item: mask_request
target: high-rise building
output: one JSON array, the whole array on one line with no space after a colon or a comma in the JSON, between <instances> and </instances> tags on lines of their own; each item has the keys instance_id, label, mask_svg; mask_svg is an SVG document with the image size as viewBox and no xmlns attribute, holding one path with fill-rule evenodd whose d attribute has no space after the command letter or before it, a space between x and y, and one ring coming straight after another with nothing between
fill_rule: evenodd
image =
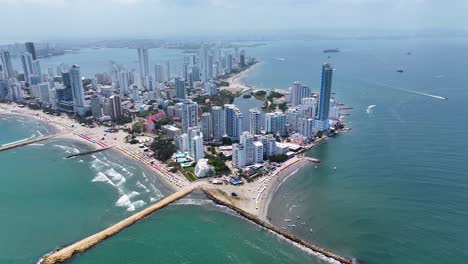
<instances>
[{"instance_id":1,"label":"high-rise building","mask_svg":"<svg viewBox=\"0 0 468 264\"><path fill-rule=\"evenodd\" d=\"M306 86L301 83L297 81L295 82L294 82L292 87L291 88L291 104L294 106L301 104L303 98L310 97L311 93L311 89L307 86Z\"/></svg>"},{"instance_id":2,"label":"high-rise building","mask_svg":"<svg viewBox=\"0 0 468 264\"><path fill-rule=\"evenodd\" d=\"M191 157L195 160L193 161L197 162L204 157L203 144L203 138L200 136L198 135L192 138L192 150Z\"/></svg>"},{"instance_id":3,"label":"high-rise building","mask_svg":"<svg viewBox=\"0 0 468 264\"><path fill-rule=\"evenodd\" d=\"M286 128L288 135L297 131L298 119L300 116L300 112L298 108L296 107L290 107L292 108L288 108L285 113L286 115Z\"/></svg>"},{"instance_id":4,"label":"high-rise building","mask_svg":"<svg viewBox=\"0 0 468 264\"><path fill-rule=\"evenodd\" d=\"M155 67L155 81L156 83L160 83L164 82L164 70L162 65L158 64L157 64L153 67Z\"/></svg>"},{"instance_id":5,"label":"high-rise building","mask_svg":"<svg viewBox=\"0 0 468 264\"><path fill-rule=\"evenodd\" d=\"M254 142L253 143L254 148L253 153L253 162L256 163L263 163L264 159L264 155L263 154L264 152L263 147L263 143L262 145L261 141L256 141Z\"/></svg>"},{"instance_id":6,"label":"high-rise building","mask_svg":"<svg viewBox=\"0 0 468 264\"><path fill-rule=\"evenodd\" d=\"M286 116L284 113L280 112L275 112L273 113L267 113L265 116L265 131L268 133L272 133L273 135L286 136Z\"/></svg>"},{"instance_id":7,"label":"high-rise building","mask_svg":"<svg viewBox=\"0 0 468 264\"><path fill-rule=\"evenodd\" d=\"M181 120L182 118L182 130L183 132L187 132L189 127L197 127L198 123L198 110L197 103L196 103L191 100L188 99L183 102L182 107L182 115Z\"/></svg>"},{"instance_id":8,"label":"high-rise building","mask_svg":"<svg viewBox=\"0 0 468 264\"><path fill-rule=\"evenodd\" d=\"M240 145L241 143L244 147L245 159L245 165L250 165L254 163L254 136L247 131L245 131L241 133L240 140Z\"/></svg>"},{"instance_id":9,"label":"high-rise building","mask_svg":"<svg viewBox=\"0 0 468 264\"><path fill-rule=\"evenodd\" d=\"M122 115L121 99L120 96L116 95L113 95L109 97L109 109L110 115L113 120L119 119Z\"/></svg>"},{"instance_id":10,"label":"high-rise building","mask_svg":"<svg viewBox=\"0 0 468 264\"><path fill-rule=\"evenodd\" d=\"M237 168L241 169L245 167L246 166L245 155L245 149L243 145L241 144L233 144L232 147L232 165Z\"/></svg>"},{"instance_id":11,"label":"high-rise building","mask_svg":"<svg viewBox=\"0 0 468 264\"><path fill-rule=\"evenodd\" d=\"M256 135L261 133L261 111L255 108L249 110L250 131L250 132L252 135Z\"/></svg>"},{"instance_id":12,"label":"high-rise building","mask_svg":"<svg viewBox=\"0 0 468 264\"><path fill-rule=\"evenodd\" d=\"M241 50L240 52L239 59L239 64L242 68L243 67L246 65L246 59L245 50Z\"/></svg>"},{"instance_id":13,"label":"high-rise building","mask_svg":"<svg viewBox=\"0 0 468 264\"><path fill-rule=\"evenodd\" d=\"M193 81L199 81L201 80L200 75L200 68L196 65L194 65L192 69L192 77Z\"/></svg>"},{"instance_id":14,"label":"high-rise building","mask_svg":"<svg viewBox=\"0 0 468 264\"><path fill-rule=\"evenodd\" d=\"M235 105L231 104L225 104L225 113L226 135L230 137L233 140L239 140L241 132L242 132L242 114L238 108Z\"/></svg>"},{"instance_id":15,"label":"high-rise building","mask_svg":"<svg viewBox=\"0 0 468 264\"><path fill-rule=\"evenodd\" d=\"M148 49L144 48L138 48L138 55L139 63L140 77L142 80L146 78L145 77L149 75L149 71L148 54Z\"/></svg>"},{"instance_id":16,"label":"high-rise building","mask_svg":"<svg viewBox=\"0 0 468 264\"><path fill-rule=\"evenodd\" d=\"M101 99L99 96L92 96L90 102L91 106L92 116L95 118L99 118L102 116L102 112Z\"/></svg>"},{"instance_id":17,"label":"high-rise building","mask_svg":"<svg viewBox=\"0 0 468 264\"><path fill-rule=\"evenodd\" d=\"M39 60L34 60L33 63L33 71L36 76L38 76L41 81L43 80L42 72L40 62Z\"/></svg>"},{"instance_id":18,"label":"high-rise building","mask_svg":"<svg viewBox=\"0 0 468 264\"><path fill-rule=\"evenodd\" d=\"M226 55L226 65L227 73L230 73L233 69L233 58L232 53L231 55L230 53Z\"/></svg>"},{"instance_id":19,"label":"high-rise building","mask_svg":"<svg viewBox=\"0 0 468 264\"><path fill-rule=\"evenodd\" d=\"M21 60L23 68L24 75L25 81L29 83L30 81L30 79L34 72L33 67L33 61L31 53L27 52L24 52L21 56Z\"/></svg>"},{"instance_id":20,"label":"high-rise building","mask_svg":"<svg viewBox=\"0 0 468 264\"><path fill-rule=\"evenodd\" d=\"M26 51L30 53L32 57L32 60L37 60L37 55L34 43L32 42L26 42L25 45Z\"/></svg>"},{"instance_id":21,"label":"high-rise building","mask_svg":"<svg viewBox=\"0 0 468 264\"><path fill-rule=\"evenodd\" d=\"M84 115L85 113L85 102L83 85L81 77L80 68L78 65L72 65L69 72L70 72L70 81L72 92L74 107L74 112L80 115Z\"/></svg>"},{"instance_id":22,"label":"high-rise building","mask_svg":"<svg viewBox=\"0 0 468 264\"><path fill-rule=\"evenodd\" d=\"M173 80L175 81L176 99L180 100L184 100L187 98L185 86L185 81L179 77L177 77Z\"/></svg>"},{"instance_id":23,"label":"high-rise building","mask_svg":"<svg viewBox=\"0 0 468 264\"><path fill-rule=\"evenodd\" d=\"M45 104L49 104L51 103L50 96L50 85L48 82L45 82L38 84L39 94L40 101Z\"/></svg>"},{"instance_id":24,"label":"high-rise building","mask_svg":"<svg viewBox=\"0 0 468 264\"><path fill-rule=\"evenodd\" d=\"M224 110L219 106L213 106L212 109L212 115L213 139L219 143L222 139L224 135L225 124L224 119Z\"/></svg>"},{"instance_id":25,"label":"high-rise building","mask_svg":"<svg viewBox=\"0 0 468 264\"><path fill-rule=\"evenodd\" d=\"M218 91L217 90L217 86L215 82L213 81L208 81L204 83L203 86L204 89L207 94L207 95L212 96L216 95Z\"/></svg>"},{"instance_id":26,"label":"high-rise building","mask_svg":"<svg viewBox=\"0 0 468 264\"><path fill-rule=\"evenodd\" d=\"M171 74L170 61L168 61L170 60L166 61L166 80L169 81L171 80Z\"/></svg>"},{"instance_id":27,"label":"high-rise building","mask_svg":"<svg viewBox=\"0 0 468 264\"><path fill-rule=\"evenodd\" d=\"M322 72L320 92L319 97L318 104L318 108L317 119L322 126L317 129L323 131L328 129L328 123L330 103L331 93L332 77L333 69L329 63L325 63L322 67Z\"/></svg>"},{"instance_id":28,"label":"high-rise building","mask_svg":"<svg viewBox=\"0 0 468 264\"><path fill-rule=\"evenodd\" d=\"M4 51L0 53L2 65L3 65L3 70L6 74L6 78L13 78L14 76L13 68L11 59L10 54L8 51Z\"/></svg>"},{"instance_id":29,"label":"high-rise building","mask_svg":"<svg viewBox=\"0 0 468 264\"><path fill-rule=\"evenodd\" d=\"M312 138L314 134L313 131L314 119L310 118L299 118L298 121L298 133L308 138Z\"/></svg>"},{"instance_id":30,"label":"high-rise building","mask_svg":"<svg viewBox=\"0 0 468 264\"><path fill-rule=\"evenodd\" d=\"M118 82L121 96L127 96L129 92L128 89L130 84L129 79L129 73L127 69L126 68L122 68L118 73Z\"/></svg>"},{"instance_id":31,"label":"high-rise building","mask_svg":"<svg viewBox=\"0 0 468 264\"><path fill-rule=\"evenodd\" d=\"M210 141L212 140L213 130L213 122L211 114L207 112L206 112L202 114L201 118L201 122L203 138L204 141Z\"/></svg>"}]
</instances>

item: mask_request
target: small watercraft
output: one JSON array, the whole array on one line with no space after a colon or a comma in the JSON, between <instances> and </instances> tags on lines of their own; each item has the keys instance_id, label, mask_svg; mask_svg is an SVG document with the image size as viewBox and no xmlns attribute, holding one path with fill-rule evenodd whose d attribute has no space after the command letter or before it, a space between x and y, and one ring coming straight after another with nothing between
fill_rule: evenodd
<instances>
[{"instance_id":1,"label":"small watercraft","mask_svg":"<svg viewBox=\"0 0 468 264\"><path fill-rule=\"evenodd\" d=\"M293 224L289 225L287 226L289 227L295 227L295 225Z\"/></svg>"},{"instance_id":2,"label":"small watercraft","mask_svg":"<svg viewBox=\"0 0 468 264\"><path fill-rule=\"evenodd\" d=\"M284 219L285 222L290 222L292 220L290 219Z\"/></svg>"}]
</instances>

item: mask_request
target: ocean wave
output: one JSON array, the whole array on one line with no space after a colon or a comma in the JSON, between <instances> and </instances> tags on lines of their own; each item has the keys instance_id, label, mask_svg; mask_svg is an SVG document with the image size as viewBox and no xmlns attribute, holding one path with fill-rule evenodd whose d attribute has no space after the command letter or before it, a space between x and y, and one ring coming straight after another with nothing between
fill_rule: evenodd
<instances>
[{"instance_id":1,"label":"ocean wave","mask_svg":"<svg viewBox=\"0 0 468 264\"><path fill-rule=\"evenodd\" d=\"M91 162L91 167L99 171L100 171L106 167L110 167L110 165L104 162L98 158L94 155L91 156L95 159Z\"/></svg>"},{"instance_id":2,"label":"ocean wave","mask_svg":"<svg viewBox=\"0 0 468 264\"><path fill-rule=\"evenodd\" d=\"M36 130L37 134L42 137L45 136L40 132L42 131Z\"/></svg>"},{"instance_id":3,"label":"ocean wave","mask_svg":"<svg viewBox=\"0 0 468 264\"><path fill-rule=\"evenodd\" d=\"M136 185L137 187L142 189L146 191L144 192L148 192L147 193L151 191L144 185L139 181L137 181Z\"/></svg>"},{"instance_id":4,"label":"ocean wave","mask_svg":"<svg viewBox=\"0 0 468 264\"><path fill-rule=\"evenodd\" d=\"M150 202L155 202L158 200L156 198L152 197L150 197Z\"/></svg>"},{"instance_id":5,"label":"ocean wave","mask_svg":"<svg viewBox=\"0 0 468 264\"><path fill-rule=\"evenodd\" d=\"M146 202L143 201L143 200L139 200L132 203L132 204L135 208L139 208L144 206L145 204L146 206Z\"/></svg>"},{"instance_id":6,"label":"ocean wave","mask_svg":"<svg viewBox=\"0 0 468 264\"><path fill-rule=\"evenodd\" d=\"M133 203L132 203L131 199L138 195L139 195L139 193L134 191L129 194L126 194L122 191L118 191L122 194L116 202L115 205L119 207L125 207L127 211L133 211L137 208L142 206L146 204L144 201L139 200Z\"/></svg>"},{"instance_id":7,"label":"ocean wave","mask_svg":"<svg viewBox=\"0 0 468 264\"><path fill-rule=\"evenodd\" d=\"M209 205L213 205L214 203L213 201L206 199L198 199L184 198L179 200L174 203L176 205L195 205L200 206Z\"/></svg>"},{"instance_id":8,"label":"ocean wave","mask_svg":"<svg viewBox=\"0 0 468 264\"><path fill-rule=\"evenodd\" d=\"M127 211L133 211L135 210L135 206L132 203L129 196L125 194L122 194L116 202L115 205L119 207L123 207L127 208Z\"/></svg>"},{"instance_id":9,"label":"ocean wave","mask_svg":"<svg viewBox=\"0 0 468 264\"><path fill-rule=\"evenodd\" d=\"M116 171L112 168L111 168L107 170L106 169L105 174L109 176L110 178L114 183L117 182L116 185L116 186L120 186L126 182L126 178L121 174Z\"/></svg>"},{"instance_id":10,"label":"ocean wave","mask_svg":"<svg viewBox=\"0 0 468 264\"><path fill-rule=\"evenodd\" d=\"M109 185L115 186L113 182L103 173L102 172L98 172L94 178L93 177L92 182L105 182L111 184Z\"/></svg>"},{"instance_id":11,"label":"ocean wave","mask_svg":"<svg viewBox=\"0 0 468 264\"><path fill-rule=\"evenodd\" d=\"M53 146L58 148L66 152L67 153L71 153L76 154L80 152L79 149L78 149L74 147L66 146L62 145L58 145L54 144Z\"/></svg>"}]
</instances>

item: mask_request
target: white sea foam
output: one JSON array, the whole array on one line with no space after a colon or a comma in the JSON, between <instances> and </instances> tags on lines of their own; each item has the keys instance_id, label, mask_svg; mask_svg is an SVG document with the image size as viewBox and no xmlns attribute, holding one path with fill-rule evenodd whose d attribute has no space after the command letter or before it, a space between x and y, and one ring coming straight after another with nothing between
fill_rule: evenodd
<instances>
[{"instance_id":1,"label":"white sea foam","mask_svg":"<svg viewBox=\"0 0 468 264\"><path fill-rule=\"evenodd\" d=\"M174 204L179 205L195 205L199 206L206 205L213 205L213 203L211 200L203 199L198 199L184 198L175 202Z\"/></svg>"},{"instance_id":2,"label":"white sea foam","mask_svg":"<svg viewBox=\"0 0 468 264\"><path fill-rule=\"evenodd\" d=\"M112 168L109 169L105 171L105 174L108 175L113 182L116 183L116 186L120 186L126 182L126 178L121 174L116 171Z\"/></svg>"},{"instance_id":3,"label":"white sea foam","mask_svg":"<svg viewBox=\"0 0 468 264\"><path fill-rule=\"evenodd\" d=\"M92 167L97 170L100 171L104 169L105 167L109 167L109 164L106 163L99 159L94 155L91 156L95 159L91 162L91 167Z\"/></svg>"},{"instance_id":4,"label":"white sea foam","mask_svg":"<svg viewBox=\"0 0 468 264\"><path fill-rule=\"evenodd\" d=\"M44 146L44 144L38 143L34 143L32 144L28 145L30 146Z\"/></svg>"},{"instance_id":5,"label":"white sea foam","mask_svg":"<svg viewBox=\"0 0 468 264\"><path fill-rule=\"evenodd\" d=\"M155 202L158 200L156 198L152 197L150 197L150 202Z\"/></svg>"},{"instance_id":6,"label":"white sea foam","mask_svg":"<svg viewBox=\"0 0 468 264\"><path fill-rule=\"evenodd\" d=\"M136 186L144 190L146 191L144 192L150 192L150 190L144 185L139 181L137 181Z\"/></svg>"},{"instance_id":7,"label":"white sea foam","mask_svg":"<svg viewBox=\"0 0 468 264\"><path fill-rule=\"evenodd\" d=\"M135 208L139 208L145 205L146 205L146 201L145 203L143 200L139 200L132 203L132 204Z\"/></svg>"},{"instance_id":8,"label":"white sea foam","mask_svg":"<svg viewBox=\"0 0 468 264\"><path fill-rule=\"evenodd\" d=\"M92 182L105 182L111 184L109 185L115 186L112 182L104 173L100 172L98 172L94 178L93 177Z\"/></svg>"},{"instance_id":9,"label":"white sea foam","mask_svg":"<svg viewBox=\"0 0 468 264\"><path fill-rule=\"evenodd\" d=\"M127 211L133 211L135 210L135 206L132 204L129 196L125 194L122 194L119 198L115 204L116 206L121 207L126 207L127 209Z\"/></svg>"},{"instance_id":10,"label":"white sea foam","mask_svg":"<svg viewBox=\"0 0 468 264\"><path fill-rule=\"evenodd\" d=\"M45 136L38 130L35 131L39 134L38 135L42 137L43 136Z\"/></svg>"},{"instance_id":11,"label":"white sea foam","mask_svg":"<svg viewBox=\"0 0 468 264\"><path fill-rule=\"evenodd\" d=\"M67 153L72 153L76 154L79 153L79 149L78 149L74 147L60 145L56 145L54 144L53 146L58 148L66 152Z\"/></svg>"}]
</instances>

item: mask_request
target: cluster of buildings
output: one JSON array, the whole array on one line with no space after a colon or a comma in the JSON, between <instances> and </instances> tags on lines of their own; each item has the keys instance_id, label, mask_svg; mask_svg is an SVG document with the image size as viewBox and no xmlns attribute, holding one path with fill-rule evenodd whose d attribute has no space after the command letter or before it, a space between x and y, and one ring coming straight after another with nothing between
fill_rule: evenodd
<instances>
[{"instance_id":1,"label":"cluster of buildings","mask_svg":"<svg viewBox=\"0 0 468 264\"><path fill-rule=\"evenodd\" d=\"M324 64L322 68L322 80L319 94L313 94L311 89L299 82L295 82L290 89L289 108L284 112L280 110L269 113L264 113L258 109L249 109L249 117L244 117L241 111L236 105L226 104L222 106L213 106L210 112L205 112L199 117L198 104L188 99L173 107L180 110L181 125L183 134L176 137L176 144L181 152L187 152L197 162L203 158L203 151L199 150L203 143L220 143L224 138L228 138L233 142L231 150L233 167L241 169L254 164L261 164L272 156L285 155L289 154L292 149L296 150L299 145L312 142L317 134L329 130L331 125L339 119L339 104L331 97L331 89L333 68L328 64ZM249 128L243 128L243 118L248 118ZM278 142L280 138L287 138L289 142L285 143Z\"/></svg>"},{"instance_id":2,"label":"cluster of buildings","mask_svg":"<svg viewBox=\"0 0 468 264\"><path fill-rule=\"evenodd\" d=\"M13 69L13 64L9 51L0 51L0 100L35 103L45 108L50 108L61 112L74 113L83 117L91 117L101 121L118 120L127 113L147 110L151 107L165 108L172 105L172 100L175 99L181 102L190 97L188 89L196 91L194 96L201 94L212 96L217 93L217 84L212 80L242 68L255 60L246 56L244 51L237 48L227 49L220 46L202 45L198 54L184 56L182 65L183 72L175 74L171 71L171 64L168 60L165 64L155 64L153 72L149 60L149 49L142 47L137 49L138 61L138 69L129 69L124 65L119 65L111 60L109 72L99 73L87 80L84 86L79 66L62 64L54 68L48 68L47 72L42 72L40 61L37 57L34 43L26 42L24 48L25 52L21 53L22 73ZM193 125L184 123L184 132Z\"/></svg>"},{"instance_id":3,"label":"cluster of buildings","mask_svg":"<svg viewBox=\"0 0 468 264\"><path fill-rule=\"evenodd\" d=\"M247 116L243 116L242 112L235 104L226 104L222 106L213 106L202 114L194 98L203 95L213 96L217 94L217 85L214 79L229 73L241 70L246 66L256 63L254 59L246 56L244 51L237 48L229 50L214 46L202 45L197 55L185 56L183 62L183 72L179 74L172 74L170 63L154 65L154 72L150 68L148 48L137 48L138 69L129 70L124 66L111 61L109 73L96 74L84 85L79 66L62 64L55 69L51 68L45 73L41 71L40 61L36 56L34 43L28 42L21 57L23 72L19 73L13 69L9 51L0 51L0 100L36 102L45 107L102 121L118 120L126 113L145 111L149 109L163 109L163 112L150 116L145 125L149 132L155 129L155 122L164 117L170 117L175 123L161 126L162 133L174 138L174 142L178 149L179 160L186 163L187 159L197 164L195 171L201 172L196 176L203 176L212 169L204 157L204 144L226 144L226 139L233 143L228 152L232 155L232 167L241 169L254 164L261 164L272 156L285 155L297 146L312 142L318 133L330 130L330 125L339 120L339 105L331 96L333 68L327 63L322 66L322 74L320 90L313 94L311 88L299 82L294 82L288 97L288 110L265 113L258 109L250 109ZM243 127L244 118L248 118L249 127Z\"/></svg>"}]
</instances>

